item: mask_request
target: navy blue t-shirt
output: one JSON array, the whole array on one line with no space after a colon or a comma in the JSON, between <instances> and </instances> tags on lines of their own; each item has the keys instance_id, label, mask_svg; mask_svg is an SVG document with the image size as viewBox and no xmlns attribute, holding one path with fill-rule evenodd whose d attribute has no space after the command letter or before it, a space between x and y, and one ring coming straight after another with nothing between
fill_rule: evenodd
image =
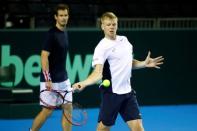
<instances>
[{"instance_id":1,"label":"navy blue t-shirt","mask_svg":"<svg viewBox=\"0 0 197 131\"><path fill-rule=\"evenodd\" d=\"M43 50L50 52L49 58L49 71L51 76L52 82L62 82L68 79L66 68L66 60L68 49L68 36L66 31L62 31L57 28L58 27L52 27L47 33L46 39L42 47L42 51ZM40 80L41 82L45 82L44 76L41 70L41 75Z\"/></svg>"}]
</instances>

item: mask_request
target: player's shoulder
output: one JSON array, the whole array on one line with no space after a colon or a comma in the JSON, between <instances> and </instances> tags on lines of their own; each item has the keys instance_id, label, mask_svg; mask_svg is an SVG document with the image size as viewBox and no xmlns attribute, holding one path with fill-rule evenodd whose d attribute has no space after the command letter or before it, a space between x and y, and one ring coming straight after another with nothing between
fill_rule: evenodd
<instances>
[{"instance_id":1,"label":"player's shoulder","mask_svg":"<svg viewBox=\"0 0 197 131\"><path fill-rule=\"evenodd\" d=\"M105 48L106 44L107 46L106 42L107 42L106 38L102 38L97 45L96 48Z\"/></svg>"},{"instance_id":2,"label":"player's shoulder","mask_svg":"<svg viewBox=\"0 0 197 131\"><path fill-rule=\"evenodd\" d=\"M126 41L124 40L128 41L127 37L123 35L117 35L117 40L120 41L118 40L123 41L123 40Z\"/></svg>"},{"instance_id":3,"label":"player's shoulder","mask_svg":"<svg viewBox=\"0 0 197 131\"><path fill-rule=\"evenodd\" d=\"M55 26L54 26L50 28L49 28L48 32L49 34L53 34L61 32L64 32L60 30Z\"/></svg>"},{"instance_id":4,"label":"player's shoulder","mask_svg":"<svg viewBox=\"0 0 197 131\"><path fill-rule=\"evenodd\" d=\"M51 27L51 29L50 27L46 33L47 36L50 37L54 34L55 30L54 27Z\"/></svg>"},{"instance_id":5,"label":"player's shoulder","mask_svg":"<svg viewBox=\"0 0 197 131\"><path fill-rule=\"evenodd\" d=\"M57 36L59 31L60 33L59 29L56 29L58 28L54 26L50 28L49 28L46 34L48 34L45 36L53 38L56 37L56 34Z\"/></svg>"},{"instance_id":6,"label":"player's shoulder","mask_svg":"<svg viewBox=\"0 0 197 131\"><path fill-rule=\"evenodd\" d=\"M114 45L110 43L112 42L108 39L104 37L104 38L101 39L95 48L95 50L97 50L104 51L113 46Z\"/></svg>"},{"instance_id":7,"label":"player's shoulder","mask_svg":"<svg viewBox=\"0 0 197 131\"><path fill-rule=\"evenodd\" d=\"M50 28L49 27L48 33L53 33L57 31L55 30L57 30L55 26L54 26Z\"/></svg>"},{"instance_id":8,"label":"player's shoulder","mask_svg":"<svg viewBox=\"0 0 197 131\"><path fill-rule=\"evenodd\" d=\"M108 42L106 38L104 38L106 37L102 38L98 44L99 45L101 45L107 42Z\"/></svg>"}]
</instances>

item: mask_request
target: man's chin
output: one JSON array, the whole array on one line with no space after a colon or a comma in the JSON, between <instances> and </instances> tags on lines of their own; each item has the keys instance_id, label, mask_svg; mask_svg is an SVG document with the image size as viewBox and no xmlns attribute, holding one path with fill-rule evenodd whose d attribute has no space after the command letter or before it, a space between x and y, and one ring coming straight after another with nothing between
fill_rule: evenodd
<instances>
[{"instance_id":1,"label":"man's chin","mask_svg":"<svg viewBox=\"0 0 197 131\"><path fill-rule=\"evenodd\" d=\"M112 34L111 32L110 37L115 37L117 35L113 33Z\"/></svg>"},{"instance_id":2,"label":"man's chin","mask_svg":"<svg viewBox=\"0 0 197 131\"><path fill-rule=\"evenodd\" d=\"M61 24L62 27L65 27L66 25L66 23Z\"/></svg>"}]
</instances>

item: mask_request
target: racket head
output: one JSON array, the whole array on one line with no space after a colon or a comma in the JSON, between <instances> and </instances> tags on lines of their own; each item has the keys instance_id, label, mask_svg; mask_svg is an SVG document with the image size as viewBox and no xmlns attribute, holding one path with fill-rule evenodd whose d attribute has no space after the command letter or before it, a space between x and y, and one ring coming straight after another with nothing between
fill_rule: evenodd
<instances>
[{"instance_id":1,"label":"racket head","mask_svg":"<svg viewBox=\"0 0 197 131\"><path fill-rule=\"evenodd\" d=\"M47 108L51 109L55 109L60 107L64 102L64 98L58 91L54 90L50 90L44 89L46 90L42 90L40 93L40 102L42 103L41 105Z\"/></svg>"},{"instance_id":2,"label":"racket head","mask_svg":"<svg viewBox=\"0 0 197 131\"><path fill-rule=\"evenodd\" d=\"M81 105L77 103L73 103L72 106L72 110L71 112L67 111L69 110L63 109L63 113L64 117L68 120L67 121L73 125L77 126L81 126L86 124L87 122L88 116L86 111Z\"/></svg>"}]
</instances>

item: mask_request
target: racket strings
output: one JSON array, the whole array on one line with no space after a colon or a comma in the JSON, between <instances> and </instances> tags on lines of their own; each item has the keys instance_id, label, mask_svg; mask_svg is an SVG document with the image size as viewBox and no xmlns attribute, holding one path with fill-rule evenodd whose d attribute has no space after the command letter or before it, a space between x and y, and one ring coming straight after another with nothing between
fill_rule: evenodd
<instances>
[{"instance_id":1,"label":"racket strings","mask_svg":"<svg viewBox=\"0 0 197 131\"><path fill-rule=\"evenodd\" d=\"M64 98L57 92L46 91L48 90L41 92L40 95L40 101L46 106L50 108L54 108L58 107L63 104L64 100ZM46 97L47 95L47 99Z\"/></svg>"},{"instance_id":2,"label":"racket strings","mask_svg":"<svg viewBox=\"0 0 197 131\"><path fill-rule=\"evenodd\" d=\"M52 109L59 108L61 106L63 111L63 114L66 119L72 124L78 126L86 124L87 118L87 112L83 109L81 105L77 103L73 103L66 100L66 94L71 93L69 92L60 92L55 90L51 91L45 90L40 92L40 100L44 105L45 106ZM61 105L65 102L68 103L72 103L71 111L70 109L63 106L62 107Z\"/></svg>"},{"instance_id":3,"label":"racket strings","mask_svg":"<svg viewBox=\"0 0 197 131\"><path fill-rule=\"evenodd\" d=\"M71 112L70 112L65 109L64 110L64 115L68 121L74 125L78 126L86 124L87 118L87 112L80 107L78 107L74 106Z\"/></svg>"}]
</instances>

